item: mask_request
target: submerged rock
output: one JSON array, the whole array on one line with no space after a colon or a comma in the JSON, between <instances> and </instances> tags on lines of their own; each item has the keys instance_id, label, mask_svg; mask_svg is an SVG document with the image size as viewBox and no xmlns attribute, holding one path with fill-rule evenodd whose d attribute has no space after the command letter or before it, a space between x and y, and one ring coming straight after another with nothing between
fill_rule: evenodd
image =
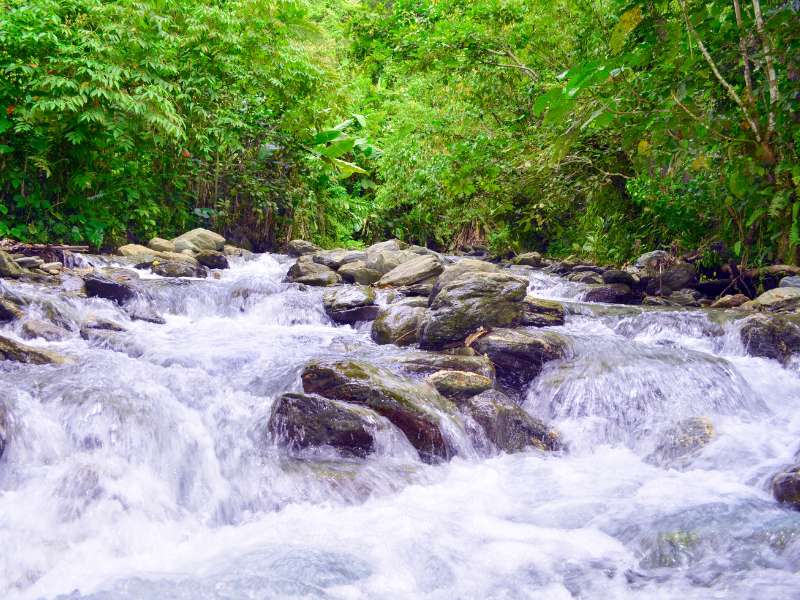
<instances>
[{"instance_id":1,"label":"submerged rock","mask_svg":"<svg viewBox=\"0 0 800 600\"><path fill-rule=\"evenodd\" d=\"M779 473L773 478L772 485L773 496L780 502L788 504L794 508L800 510L800 463L783 472Z\"/></svg>"},{"instance_id":2,"label":"submerged rock","mask_svg":"<svg viewBox=\"0 0 800 600\"><path fill-rule=\"evenodd\" d=\"M564 306L560 303L555 301L540 299L533 296L527 296L523 302L524 312L519 324L526 326L540 327L551 326L559 326L564 324L565 320L565 313Z\"/></svg>"},{"instance_id":3,"label":"submerged rock","mask_svg":"<svg viewBox=\"0 0 800 600\"><path fill-rule=\"evenodd\" d=\"M69 335L69 331L63 328L48 322L39 320L26 320L22 325L21 335L27 339L41 338L50 341L57 341L65 339Z\"/></svg>"},{"instance_id":4,"label":"submerged rock","mask_svg":"<svg viewBox=\"0 0 800 600\"><path fill-rule=\"evenodd\" d=\"M436 462L450 458L457 452L445 435L444 429L458 425L453 418L454 407L428 384L401 377L386 369L356 361L340 361L336 362L315 362L308 365L302 374L303 386L306 393L319 394L323 397L368 407L387 419L403 432L424 462ZM452 419L452 423L445 424L444 419Z\"/></svg>"},{"instance_id":5,"label":"submerged rock","mask_svg":"<svg viewBox=\"0 0 800 600\"><path fill-rule=\"evenodd\" d=\"M434 255L421 255L416 258L402 263L381 277L376 285L380 287L393 287L410 286L439 275L443 269L442 261ZM430 282L431 288L434 282Z\"/></svg>"},{"instance_id":6,"label":"submerged rock","mask_svg":"<svg viewBox=\"0 0 800 600\"><path fill-rule=\"evenodd\" d=\"M304 256L299 258L295 264L290 268L287 274L286 281L294 283L299 283L314 286L328 286L337 284L341 282L340 276L333 270L321 264L315 262L308 256Z\"/></svg>"},{"instance_id":7,"label":"submerged rock","mask_svg":"<svg viewBox=\"0 0 800 600\"><path fill-rule=\"evenodd\" d=\"M299 239L295 239L290 241L287 246L287 251L290 256L298 257L315 253L321 251L320 247L308 241Z\"/></svg>"},{"instance_id":8,"label":"submerged rock","mask_svg":"<svg viewBox=\"0 0 800 600\"><path fill-rule=\"evenodd\" d=\"M381 426L381 420L378 414L371 409L319 396L295 393L289 393L281 396L275 403L267 427L270 437L280 445L292 451L328 446L334 448L341 454L363 458L375 451L375 433Z\"/></svg>"},{"instance_id":9,"label":"submerged rock","mask_svg":"<svg viewBox=\"0 0 800 600\"><path fill-rule=\"evenodd\" d=\"M134 286L139 276L129 271L116 270L105 275L97 273L91 273L84 276L84 286L87 297L97 297L111 300L119 304L123 304L135 298L137 294Z\"/></svg>"},{"instance_id":10,"label":"submerged rock","mask_svg":"<svg viewBox=\"0 0 800 600\"><path fill-rule=\"evenodd\" d=\"M65 357L56 353L31 347L0 335L0 360L4 360L23 363L40 365L51 364L63 364L68 361Z\"/></svg>"},{"instance_id":11,"label":"submerged rock","mask_svg":"<svg viewBox=\"0 0 800 600\"><path fill-rule=\"evenodd\" d=\"M748 353L754 356L770 358L786 363L793 354L800 351L800 316L756 314L746 320L740 331L740 337Z\"/></svg>"},{"instance_id":12,"label":"submerged rock","mask_svg":"<svg viewBox=\"0 0 800 600\"><path fill-rule=\"evenodd\" d=\"M370 288L362 286L348 286L326 292L323 298L323 303L326 314L337 323L352 324L361 321L366 321L375 319L379 311L379 307L375 305L375 292Z\"/></svg>"},{"instance_id":13,"label":"submerged rock","mask_svg":"<svg viewBox=\"0 0 800 600\"><path fill-rule=\"evenodd\" d=\"M664 466L686 466L691 456L696 453L713 439L715 435L713 424L707 417L692 417L681 421L670 427L663 433L657 445L653 451L647 458L648 462Z\"/></svg>"},{"instance_id":14,"label":"submerged rock","mask_svg":"<svg viewBox=\"0 0 800 600\"><path fill-rule=\"evenodd\" d=\"M488 377L467 371L445 370L431 374L425 380L434 387L444 396L451 399L465 399L490 389L494 382Z\"/></svg>"},{"instance_id":15,"label":"submerged rock","mask_svg":"<svg viewBox=\"0 0 800 600\"><path fill-rule=\"evenodd\" d=\"M381 279L381 273L367 267L365 261L361 260L357 260L343 265L338 269L338 273L345 282L365 285L370 285Z\"/></svg>"},{"instance_id":16,"label":"submerged rock","mask_svg":"<svg viewBox=\"0 0 800 600\"><path fill-rule=\"evenodd\" d=\"M400 346L409 345L418 341L418 326L426 312L425 308L396 303L389 305L380 309L372 325L371 336L374 341L379 344L394 344Z\"/></svg>"},{"instance_id":17,"label":"submerged rock","mask_svg":"<svg viewBox=\"0 0 800 600\"><path fill-rule=\"evenodd\" d=\"M509 329L497 329L475 340L473 347L476 351L489 357L496 369L499 379L506 384L515 387L526 384L537 376L546 362L567 357L568 345L566 339L557 333L550 331L536 331Z\"/></svg>"},{"instance_id":18,"label":"submerged rock","mask_svg":"<svg viewBox=\"0 0 800 600\"><path fill-rule=\"evenodd\" d=\"M487 390L466 400L461 405L484 430L489 440L501 451L511 453L523 451L531 447L551 451L561 449L560 437L557 431L549 427L542 421L530 415L517 405L506 395L496 390Z\"/></svg>"}]
</instances>

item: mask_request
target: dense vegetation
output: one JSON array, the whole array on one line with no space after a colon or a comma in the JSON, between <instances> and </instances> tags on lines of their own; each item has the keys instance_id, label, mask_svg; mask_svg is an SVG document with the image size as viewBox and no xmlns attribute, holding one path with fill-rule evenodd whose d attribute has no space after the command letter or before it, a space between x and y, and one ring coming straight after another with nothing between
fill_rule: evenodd
<instances>
[{"instance_id":1,"label":"dense vegetation","mask_svg":"<svg viewBox=\"0 0 800 600\"><path fill-rule=\"evenodd\" d=\"M301 235L325 243L355 244L390 235L443 248L487 242L497 251L531 248L621 262L642 249L671 246L687 251L725 247L744 262L797 261L800 228L800 2L789 0L380 0L315 2L262 0L4 0L0 26L0 234L35 241L86 241L97 246L173 232L209 220L233 239L264 250Z\"/></svg>"}]
</instances>

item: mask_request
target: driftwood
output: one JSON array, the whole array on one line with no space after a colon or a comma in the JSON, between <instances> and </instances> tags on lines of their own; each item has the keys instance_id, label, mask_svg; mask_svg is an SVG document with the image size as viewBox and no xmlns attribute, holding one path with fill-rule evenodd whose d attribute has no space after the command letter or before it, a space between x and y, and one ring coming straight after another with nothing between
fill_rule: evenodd
<instances>
[{"instance_id":1,"label":"driftwood","mask_svg":"<svg viewBox=\"0 0 800 600\"><path fill-rule=\"evenodd\" d=\"M21 254L25 256L35 256L39 257L46 262L58 262L68 267L74 267L77 263L73 255L75 253L84 253L89 251L89 247L82 245L40 244L27 244L8 239L0 240L0 250L13 254Z\"/></svg>"}]
</instances>

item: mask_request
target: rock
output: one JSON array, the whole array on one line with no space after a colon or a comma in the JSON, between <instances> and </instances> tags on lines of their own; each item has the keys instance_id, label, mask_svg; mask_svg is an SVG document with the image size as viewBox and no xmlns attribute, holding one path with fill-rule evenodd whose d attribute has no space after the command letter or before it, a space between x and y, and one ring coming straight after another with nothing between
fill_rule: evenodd
<instances>
[{"instance_id":1,"label":"rock","mask_svg":"<svg viewBox=\"0 0 800 600\"><path fill-rule=\"evenodd\" d=\"M800 509L800 463L783 472L777 474L772 481L772 489L774 497L780 502L788 504L796 509Z\"/></svg>"},{"instance_id":2,"label":"rock","mask_svg":"<svg viewBox=\"0 0 800 600\"><path fill-rule=\"evenodd\" d=\"M493 384L492 379L475 373L464 371L447 370L445 371L439 371L428 376L426 380L444 396L454 400L462 400L478 394L491 388Z\"/></svg>"},{"instance_id":3,"label":"rock","mask_svg":"<svg viewBox=\"0 0 800 600\"><path fill-rule=\"evenodd\" d=\"M125 354L133 358L138 358L144 355L144 348L129 336L122 332L113 330L85 327L80 329L80 336L94 347L106 349Z\"/></svg>"},{"instance_id":4,"label":"rock","mask_svg":"<svg viewBox=\"0 0 800 600\"><path fill-rule=\"evenodd\" d=\"M153 237L148 243L148 248L155 251L162 252L176 252L175 243L169 240L157 237Z\"/></svg>"},{"instance_id":5,"label":"rock","mask_svg":"<svg viewBox=\"0 0 800 600\"><path fill-rule=\"evenodd\" d=\"M7 444L9 427L8 421L9 421L7 410L2 402L0 402L0 458L2 458Z\"/></svg>"},{"instance_id":6,"label":"rock","mask_svg":"<svg viewBox=\"0 0 800 600\"><path fill-rule=\"evenodd\" d=\"M420 347L424 349L440 349L453 346L461 345L468 336L482 327L502 327L519 323L524 313L523 300L526 294L528 280L504 273L481 273L469 272L444 285L435 297L428 313L421 322L419 331Z\"/></svg>"},{"instance_id":7,"label":"rock","mask_svg":"<svg viewBox=\"0 0 800 600\"><path fill-rule=\"evenodd\" d=\"M4 360L38 365L53 364L63 364L67 362L66 358L56 353L31 347L2 336L0 336L0 360Z\"/></svg>"},{"instance_id":8,"label":"rock","mask_svg":"<svg viewBox=\"0 0 800 600\"><path fill-rule=\"evenodd\" d=\"M322 250L319 246L308 241L299 239L295 239L290 241L287 246L287 253L291 256L297 257L316 253Z\"/></svg>"},{"instance_id":9,"label":"rock","mask_svg":"<svg viewBox=\"0 0 800 600\"><path fill-rule=\"evenodd\" d=\"M565 320L565 311L563 305L555 301L540 299L529 295L524 299L523 304L524 310L520 325L537 327L554 326L559 326L564 324Z\"/></svg>"},{"instance_id":10,"label":"rock","mask_svg":"<svg viewBox=\"0 0 800 600\"><path fill-rule=\"evenodd\" d=\"M299 258L295 264L290 268L287 274L286 281L314 286L328 286L340 283L341 279L337 273L331 269L321 264L316 263L308 256L304 256Z\"/></svg>"},{"instance_id":11,"label":"rock","mask_svg":"<svg viewBox=\"0 0 800 600\"><path fill-rule=\"evenodd\" d=\"M701 294L695 290L689 289L683 289L681 290L671 292L668 296L669 301L675 306L688 307L696 307L700 306L699 300L703 298Z\"/></svg>"},{"instance_id":12,"label":"rock","mask_svg":"<svg viewBox=\"0 0 800 600\"><path fill-rule=\"evenodd\" d=\"M202 266L196 266L188 262L181 260L164 260L158 259L152 263L151 270L154 274L164 277L176 278L185 277L195 277L202 278L207 277L207 270Z\"/></svg>"},{"instance_id":13,"label":"rock","mask_svg":"<svg viewBox=\"0 0 800 600\"><path fill-rule=\"evenodd\" d=\"M394 288L399 293L406 297L423 297L427 300L432 292L437 280L437 277L432 277L411 285Z\"/></svg>"},{"instance_id":14,"label":"rock","mask_svg":"<svg viewBox=\"0 0 800 600\"><path fill-rule=\"evenodd\" d=\"M199 264L211 269L229 269L229 264L226 256L223 252L205 250L198 253L195 257Z\"/></svg>"},{"instance_id":15,"label":"rock","mask_svg":"<svg viewBox=\"0 0 800 600\"><path fill-rule=\"evenodd\" d=\"M495 366L499 379L511 387L518 387L526 384L537 376L546 362L567 357L568 345L566 339L560 335L551 331L539 331L504 329L496 329L476 340L471 346L479 353L486 354Z\"/></svg>"},{"instance_id":16,"label":"rock","mask_svg":"<svg viewBox=\"0 0 800 600\"><path fill-rule=\"evenodd\" d=\"M338 273L345 282L366 285L370 285L381 279L381 273L377 271L367 268L365 260L357 260L343 265L338 269Z\"/></svg>"},{"instance_id":17,"label":"rock","mask_svg":"<svg viewBox=\"0 0 800 600\"><path fill-rule=\"evenodd\" d=\"M456 450L442 432L449 427L458 426L453 417L454 407L430 385L401 377L388 370L361 362L351 361L329 362L316 362L309 364L302 374L303 386L306 393L314 393L332 399L368 407L387 419L404 433L423 461L432 463L451 458ZM445 426L444 419L452 419L451 423Z\"/></svg>"},{"instance_id":18,"label":"rock","mask_svg":"<svg viewBox=\"0 0 800 600\"><path fill-rule=\"evenodd\" d=\"M800 289L800 276L788 276L781 279L779 283L779 288L796 288Z\"/></svg>"},{"instance_id":19,"label":"rock","mask_svg":"<svg viewBox=\"0 0 800 600\"><path fill-rule=\"evenodd\" d=\"M198 228L183 234L172 240L175 245L175 249L178 253L185 249L200 251L204 250L219 251L223 250L224 245L226 241L224 237L214 232L202 228Z\"/></svg>"},{"instance_id":20,"label":"rock","mask_svg":"<svg viewBox=\"0 0 800 600\"><path fill-rule=\"evenodd\" d=\"M280 445L292 451L328 446L334 448L342 455L363 458L375 451L375 434L382 424L378 414L367 408L319 396L295 393L289 393L281 396L275 403L267 427L270 437Z\"/></svg>"},{"instance_id":21,"label":"rock","mask_svg":"<svg viewBox=\"0 0 800 600\"><path fill-rule=\"evenodd\" d=\"M675 259L672 255L665 251L661 250L655 250L641 255L634 263L636 268L645 270L656 271L663 268L666 265L673 263Z\"/></svg>"},{"instance_id":22,"label":"rock","mask_svg":"<svg viewBox=\"0 0 800 600\"><path fill-rule=\"evenodd\" d=\"M739 307L749 301L748 297L742 294L737 294L733 295L727 295L720 298L711 304L709 308L726 309Z\"/></svg>"},{"instance_id":23,"label":"rock","mask_svg":"<svg viewBox=\"0 0 800 600\"><path fill-rule=\"evenodd\" d=\"M683 289L691 286L697 282L697 276L694 266L688 263L678 263L666 268L661 274L655 274L653 283L659 286L663 293L668 294L666 290L675 291Z\"/></svg>"},{"instance_id":24,"label":"rock","mask_svg":"<svg viewBox=\"0 0 800 600\"><path fill-rule=\"evenodd\" d=\"M602 279L605 284L621 284L626 285L632 288L639 284L639 278L626 271L615 269L606 270L602 275Z\"/></svg>"},{"instance_id":25,"label":"rock","mask_svg":"<svg viewBox=\"0 0 800 600\"><path fill-rule=\"evenodd\" d=\"M147 322L160 325L166 324L166 320L160 315L150 306L135 306L126 310L131 320Z\"/></svg>"},{"instance_id":26,"label":"rock","mask_svg":"<svg viewBox=\"0 0 800 600\"><path fill-rule=\"evenodd\" d=\"M559 434L540 420L527 413L504 394L496 390L487 390L466 400L462 406L483 429L491 442L501 451L511 453L523 451L531 447L550 451L559 450L561 446Z\"/></svg>"},{"instance_id":27,"label":"rock","mask_svg":"<svg viewBox=\"0 0 800 600\"><path fill-rule=\"evenodd\" d=\"M143 261L155 259L158 255L158 252L142 245L134 244L127 244L117 248L117 254L126 257L132 257Z\"/></svg>"},{"instance_id":28,"label":"rock","mask_svg":"<svg viewBox=\"0 0 800 600\"><path fill-rule=\"evenodd\" d=\"M21 309L12 301L2 297L0 297L0 322L8 322L21 319L24 315Z\"/></svg>"},{"instance_id":29,"label":"rock","mask_svg":"<svg viewBox=\"0 0 800 600\"><path fill-rule=\"evenodd\" d=\"M579 271L569 274L567 277L568 280L576 283L593 284L602 284L603 280L601 275L593 271Z\"/></svg>"},{"instance_id":30,"label":"rock","mask_svg":"<svg viewBox=\"0 0 800 600\"><path fill-rule=\"evenodd\" d=\"M783 363L787 363L791 355L800 351L800 317L780 315L768 315L758 314L750 317L745 321L740 331L740 337L747 352L753 356L763 357L777 360Z\"/></svg>"},{"instance_id":31,"label":"rock","mask_svg":"<svg viewBox=\"0 0 800 600\"><path fill-rule=\"evenodd\" d=\"M786 309L793 309L800 305L800 288L790 287L780 287L764 292L755 299L743 305L743 308L748 309L770 311L780 311Z\"/></svg>"},{"instance_id":32,"label":"rock","mask_svg":"<svg viewBox=\"0 0 800 600\"><path fill-rule=\"evenodd\" d=\"M381 276L389 272L393 269L406 262L417 259L419 255L409 250L395 251L388 250L377 253L368 253L366 263L366 267L372 270L379 272Z\"/></svg>"},{"instance_id":33,"label":"rock","mask_svg":"<svg viewBox=\"0 0 800 600\"><path fill-rule=\"evenodd\" d=\"M135 298L137 294L135 290L134 283L138 278L133 272L124 272L121 270L113 272L107 276L96 273L91 273L84 276L84 287L87 296L103 298L114 301L119 304L123 304Z\"/></svg>"},{"instance_id":34,"label":"rock","mask_svg":"<svg viewBox=\"0 0 800 600\"><path fill-rule=\"evenodd\" d=\"M577 264L571 268L571 273L586 273L590 272L602 276L605 270L605 268L590 264Z\"/></svg>"},{"instance_id":35,"label":"rock","mask_svg":"<svg viewBox=\"0 0 800 600\"><path fill-rule=\"evenodd\" d=\"M41 258L33 256L25 256L20 258L15 259L16 264L25 270L25 268L30 269L39 268L45 263Z\"/></svg>"},{"instance_id":36,"label":"rock","mask_svg":"<svg viewBox=\"0 0 800 600\"><path fill-rule=\"evenodd\" d=\"M637 294L626 284L606 284L593 287L585 292L583 300L587 302L594 302L614 304L632 304L641 302L641 296Z\"/></svg>"},{"instance_id":37,"label":"rock","mask_svg":"<svg viewBox=\"0 0 800 600\"><path fill-rule=\"evenodd\" d=\"M22 268L13 260L9 254L1 250L0 251L0 277L7 278L19 278L23 273Z\"/></svg>"},{"instance_id":38,"label":"rock","mask_svg":"<svg viewBox=\"0 0 800 600\"><path fill-rule=\"evenodd\" d=\"M396 303L380 309L372 325L371 336L374 341L379 344L394 344L400 346L409 345L418 341L418 330L419 324L426 312L425 308Z\"/></svg>"},{"instance_id":39,"label":"rock","mask_svg":"<svg viewBox=\"0 0 800 600\"><path fill-rule=\"evenodd\" d=\"M335 270L346 264L353 262L366 260L367 257L366 252L342 249L333 249L335 250L322 251L318 252L312 256L313 261L329 268Z\"/></svg>"},{"instance_id":40,"label":"rock","mask_svg":"<svg viewBox=\"0 0 800 600\"><path fill-rule=\"evenodd\" d=\"M43 338L47 341L59 341L64 339L69 335L69 331L63 328L41 320L27 320L22 324L21 335L27 339Z\"/></svg>"},{"instance_id":41,"label":"rock","mask_svg":"<svg viewBox=\"0 0 800 600\"><path fill-rule=\"evenodd\" d=\"M441 289L443 287L466 273L475 273L500 272L499 268L494 264L480 260L474 259L462 259L450 265L446 266L439 276L435 285L430 294L431 303Z\"/></svg>"},{"instance_id":42,"label":"rock","mask_svg":"<svg viewBox=\"0 0 800 600\"><path fill-rule=\"evenodd\" d=\"M543 262L541 254L537 252L529 252L518 255L514 258L512 262L517 265L521 265L535 267L541 267Z\"/></svg>"},{"instance_id":43,"label":"rock","mask_svg":"<svg viewBox=\"0 0 800 600\"><path fill-rule=\"evenodd\" d=\"M225 256L230 257L243 257L250 256L254 253L249 250L229 244L225 244L223 247L223 252Z\"/></svg>"},{"instance_id":44,"label":"rock","mask_svg":"<svg viewBox=\"0 0 800 600\"><path fill-rule=\"evenodd\" d=\"M690 458L713 439L715 435L714 427L710 419L706 417L692 417L681 421L670 427L663 433L656 447L646 460L651 463L663 466L682 467L688 466Z\"/></svg>"},{"instance_id":45,"label":"rock","mask_svg":"<svg viewBox=\"0 0 800 600\"><path fill-rule=\"evenodd\" d=\"M405 262L399 265L381 277L376 285L380 287L391 287L410 286L437 276L443 271L443 266L441 260L434 255L421 255L414 259ZM431 281L429 286L433 287L433 282Z\"/></svg>"},{"instance_id":46,"label":"rock","mask_svg":"<svg viewBox=\"0 0 800 600\"><path fill-rule=\"evenodd\" d=\"M51 262L42 264L40 268L44 271L53 274L60 273L63 269L63 264L59 262Z\"/></svg>"},{"instance_id":47,"label":"rock","mask_svg":"<svg viewBox=\"0 0 800 600\"><path fill-rule=\"evenodd\" d=\"M397 359L398 365L408 372L419 374L431 374L443 370L469 372L482 376L494 381L495 375L495 369L490 359L485 356L468 356L418 351L404 354Z\"/></svg>"},{"instance_id":48,"label":"rock","mask_svg":"<svg viewBox=\"0 0 800 600\"><path fill-rule=\"evenodd\" d=\"M370 246L365 250L368 255L377 254L387 251L400 251L408 249L408 244L398 239L392 239L386 241L374 244Z\"/></svg>"},{"instance_id":49,"label":"rock","mask_svg":"<svg viewBox=\"0 0 800 600\"><path fill-rule=\"evenodd\" d=\"M338 323L351 324L361 321L375 320L380 308L375 303L375 292L370 288L363 286L348 286L326 292L323 297L323 303L325 311L331 319Z\"/></svg>"}]
</instances>

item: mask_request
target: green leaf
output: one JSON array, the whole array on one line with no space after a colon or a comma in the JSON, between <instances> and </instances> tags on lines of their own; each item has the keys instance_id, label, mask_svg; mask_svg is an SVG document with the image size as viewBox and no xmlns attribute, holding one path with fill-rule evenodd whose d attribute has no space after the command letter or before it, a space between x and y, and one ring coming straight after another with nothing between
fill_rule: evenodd
<instances>
[{"instance_id":1,"label":"green leaf","mask_svg":"<svg viewBox=\"0 0 800 600\"><path fill-rule=\"evenodd\" d=\"M347 138L334 142L326 147L319 149L320 154L332 159L337 158L353 150L355 143L355 139L350 138Z\"/></svg>"},{"instance_id":2,"label":"green leaf","mask_svg":"<svg viewBox=\"0 0 800 600\"><path fill-rule=\"evenodd\" d=\"M639 5L623 13L612 32L609 45L611 49L612 53L616 54L620 52L624 46L627 39L630 34L639 24L643 19L642 9Z\"/></svg>"},{"instance_id":3,"label":"green leaf","mask_svg":"<svg viewBox=\"0 0 800 600\"><path fill-rule=\"evenodd\" d=\"M314 137L312 141L312 145L319 145L327 143L334 140L338 138L342 135L341 131L337 129L332 129L319 132Z\"/></svg>"},{"instance_id":4,"label":"green leaf","mask_svg":"<svg viewBox=\"0 0 800 600\"><path fill-rule=\"evenodd\" d=\"M337 169L342 177L348 177L354 174L361 174L368 175L367 171L355 164L335 158L328 159L333 166Z\"/></svg>"}]
</instances>

